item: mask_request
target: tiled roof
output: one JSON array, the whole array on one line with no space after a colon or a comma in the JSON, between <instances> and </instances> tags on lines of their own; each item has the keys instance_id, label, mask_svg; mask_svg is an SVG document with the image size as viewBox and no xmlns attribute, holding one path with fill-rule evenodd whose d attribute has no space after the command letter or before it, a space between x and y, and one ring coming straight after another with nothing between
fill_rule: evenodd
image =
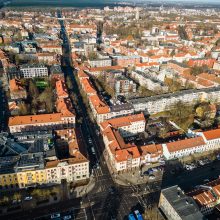
<instances>
[{"instance_id":1,"label":"tiled roof","mask_svg":"<svg viewBox=\"0 0 220 220\"><path fill-rule=\"evenodd\" d=\"M141 121L145 121L145 119L143 113L141 113L139 114L132 115L116 118L115 118L105 121L100 124L100 126L104 129L109 125L113 126L115 128L123 127L124 126L128 126L134 122Z\"/></svg>"},{"instance_id":2,"label":"tiled roof","mask_svg":"<svg viewBox=\"0 0 220 220\"><path fill-rule=\"evenodd\" d=\"M166 144L169 152L174 152L179 151L185 149L191 148L199 146L206 144L205 143L202 137L196 137L194 138L186 139L173 142L172 142Z\"/></svg>"},{"instance_id":3,"label":"tiled roof","mask_svg":"<svg viewBox=\"0 0 220 220\"><path fill-rule=\"evenodd\" d=\"M9 120L9 126L24 125L31 124L48 123L57 122L61 121L61 113L55 113L51 114L47 114L35 115L22 116L18 116L10 117Z\"/></svg>"},{"instance_id":4,"label":"tiled roof","mask_svg":"<svg viewBox=\"0 0 220 220\"><path fill-rule=\"evenodd\" d=\"M103 101L102 101L98 95L93 95L89 97L90 100L93 106L99 115L100 114L105 114L110 112L110 109L108 105Z\"/></svg>"},{"instance_id":5,"label":"tiled roof","mask_svg":"<svg viewBox=\"0 0 220 220\"><path fill-rule=\"evenodd\" d=\"M220 138L220 129L214 129L216 130L212 130L203 132L204 135L207 140L217 139Z\"/></svg>"}]
</instances>

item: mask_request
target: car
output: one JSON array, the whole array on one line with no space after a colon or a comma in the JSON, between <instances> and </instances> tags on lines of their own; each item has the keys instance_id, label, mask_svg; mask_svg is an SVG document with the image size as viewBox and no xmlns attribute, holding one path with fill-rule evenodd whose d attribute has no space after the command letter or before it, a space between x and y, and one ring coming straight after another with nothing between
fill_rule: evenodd
<instances>
[{"instance_id":1,"label":"car","mask_svg":"<svg viewBox=\"0 0 220 220\"><path fill-rule=\"evenodd\" d=\"M28 196L24 198L25 201L29 201L32 200L32 196Z\"/></svg>"},{"instance_id":2,"label":"car","mask_svg":"<svg viewBox=\"0 0 220 220\"><path fill-rule=\"evenodd\" d=\"M148 170L147 172L146 170L143 174L143 175L148 176L149 174Z\"/></svg>"},{"instance_id":3,"label":"car","mask_svg":"<svg viewBox=\"0 0 220 220\"><path fill-rule=\"evenodd\" d=\"M202 182L207 183L211 181L208 179L206 179Z\"/></svg>"},{"instance_id":4,"label":"car","mask_svg":"<svg viewBox=\"0 0 220 220\"><path fill-rule=\"evenodd\" d=\"M51 214L51 219L61 218L60 217L60 213L53 213L55 214Z\"/></svg>"},{"instance_id":5,"label":"car","mask_svg":"<svg viewBox=\"0 0 220 220\"><path fill-rule=\"evenodd\" d=\"M72 216L70 215L65 215L67 216L63 216L63 220L67 220L72 219Z\"/></svg>"},{"instance_id":6,"label":"car","mask_svg":"<svg viewBox=\"0 0 220 220\"><path fill-rule=\"evenodd\" d=\"M155 179L155 177L152 173L149 177L150 181L151 180Z\"/></svg>"}]
</instances>

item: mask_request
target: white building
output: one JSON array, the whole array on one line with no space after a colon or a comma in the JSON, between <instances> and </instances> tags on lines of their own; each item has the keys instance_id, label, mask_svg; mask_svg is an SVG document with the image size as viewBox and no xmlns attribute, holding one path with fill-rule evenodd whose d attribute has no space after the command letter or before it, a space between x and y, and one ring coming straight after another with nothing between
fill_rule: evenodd
<instances>
[{"instance_id":1,"label":"white building","mask_svg":"<svg viewBox=\"0 0 220 220\"><path fill-rule=\"evenodd\" d=\"M74 158L70 158L66 160L60 161L51 161L47 162L45 172L46 170L47 182L49 184L60 184L62 180L66 180L68 182L73 182L83 180L85 180L89 178L89 161L83 157L85 159L81 161L81 162Z\"/></svg>"},{"instance_id":2,"label":"white building","mask_svg":"<svg viewBox=\"0 0 220 220\"><path fill-rule=\"evenodd\" d=\"M48 68L44 66L30 66L24 65L20 67L21 76L24 78L28 78L43 77L47 77L48 75Z\"/></svg>"},{"instance_id":3,"label":"white building","mask_svg":"<svg viewBox=\"0 0 220 220\"><path fill-rule=\"evenodd\" d=\"M216 87L212 88L206 88L198 90L187 90L174 93L172 93L160 95L149 97L143 98L139 98L131 99L130 102L133 106L136 112L146 111L147 113L152 114L160 112L165 110L172 109L173 105L178 102L180 101L186 104L192 104L192 103L200 100L201 101L209 101L217 103L220 102L220 87Z\"/></svg>"}]
</instances>

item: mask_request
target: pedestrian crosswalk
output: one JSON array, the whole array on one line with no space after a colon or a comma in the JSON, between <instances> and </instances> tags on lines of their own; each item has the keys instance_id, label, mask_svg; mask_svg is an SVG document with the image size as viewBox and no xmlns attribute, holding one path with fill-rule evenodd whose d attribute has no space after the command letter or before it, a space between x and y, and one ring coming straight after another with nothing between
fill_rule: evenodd
<instances>
[{"instance_id":1,"label":"pedestrian crosswalk","mask_svg":"<svg viewBox=\"0 0 220 220\"><path fill-rule=\"evenodd\" d=\"M102 176L103 176L103 172L102 172L101 168L97 168L99 169L95 169L94 168L93 173L96 178Z\"/></svg>"}]
</instances>

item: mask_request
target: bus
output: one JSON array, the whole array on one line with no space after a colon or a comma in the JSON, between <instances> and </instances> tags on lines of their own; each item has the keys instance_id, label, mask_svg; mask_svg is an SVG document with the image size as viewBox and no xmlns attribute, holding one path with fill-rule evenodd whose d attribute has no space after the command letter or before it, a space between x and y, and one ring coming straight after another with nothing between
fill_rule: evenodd
<instances>
[{"instance_id":1,"label":"bus","mask_svg":"<svg viewBox=\"0 0 220 220\"><path fill-rule=\"evenodd\" d=\"M138 210L135 210L134 212L137 218L137 220L144 220L142 216Z\"/></svg>"},{"instance_id":2,"label":"bus","mask_svg":"<svg viewBox=\"0 0 220 220\"><path fill-rule=\"evenodd\" d=\"M128 219L129 220L136 220L136 219L133 214L129 214Z\"/></svg>"}]
</instances>

